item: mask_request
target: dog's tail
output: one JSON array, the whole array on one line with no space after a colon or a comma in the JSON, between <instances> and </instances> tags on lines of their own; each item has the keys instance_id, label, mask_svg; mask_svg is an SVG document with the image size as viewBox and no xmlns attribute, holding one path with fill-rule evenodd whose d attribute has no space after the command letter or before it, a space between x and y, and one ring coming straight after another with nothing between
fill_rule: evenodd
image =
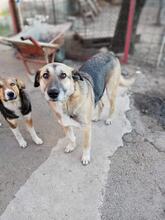
<instances>
[{"instance_id":1,"label":"dog's tail","mask_svg":"<svg viewBox=\"0 0 165 220\"><path fill-rule=\"evenodd\" d=\"M120 79L120 84L119 82L120 86L130 87L128 86L130 86L134 83L135 79L134 77L133 77L129 79L125 79L121 74Z\"/></svg>"}]
</instances>

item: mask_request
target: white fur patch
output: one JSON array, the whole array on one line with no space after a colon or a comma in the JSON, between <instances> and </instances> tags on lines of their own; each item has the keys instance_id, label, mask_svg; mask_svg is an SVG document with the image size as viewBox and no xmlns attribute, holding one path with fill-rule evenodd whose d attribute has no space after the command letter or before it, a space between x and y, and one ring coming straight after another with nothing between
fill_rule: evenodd
<instances>
[{"instance_id":1,"label":"white fur patch","mask_svg":"<svg viewBox=\"0 0 165 220\"><path fill-rule=\"evenodd\" d=\"M28 130L31 136L33 141L38 145L43 144L42 138L41 140L37 135L35 130L34 127L27 127Z\"/></svg>"},{"instance_id":2,"label":"white fur patch","mask_svg":"<svg viewBox=\"0 0 165 220\"><path fill-rule=\"evenodd\" d=\"M22 136L22 134L20 132L18 127L14 129L11 128L11 130L15 136L17 141L18 141L18 142L20 146L20 147L24 148L27 147L27 143Z\"/></svg>"},{"instance_id":3,"label":"white fur patch","mask_svg":"<svg viewBox=\"0 0 165 220\"><path fill-rule=\"evenodd\" d=\"M66 99L66 95L63 90L63 89L60 88L60 91L58 97L58 101L65 101Z\"/></svg>"},{"instance_id":4,"label":"white fur patch","mask_svg":"<svg viewBox=\"0 0 165 220\"><path fill-rule=\"evenodd\" d=\"M19 97L16 99L11 101L3 102L3 105L8 109L14 112L17 116L21 116L20 107L21 107L21 103Z\"/></svg>"},{"instance_id":5,"label":"white fur patch","mask_svg":"<svg viewBox=\"0 0 165 220\"><path fill-rule=\"evenodd\" d=\"M50 98L47 93L47 89L44 93L44 95L47 102L48 100L49 102Z\"/></svg>"},{"instance_id":6,"label":"white fur patch","mask_svg":"<svg viewBox=\"0 0 165 220\"><path fill-rule=\"evenodd\" d=\"M40 139L37 135L35 130L33 126L31 127L27 125L27 129L29 132L31 136L33 141L37 144L39 145L43 143L42 139ZM30 120L31 118L31 112L23 117L25 117L25 119Z\"/></svg>"},{"instance_id":7,"label":"white fur patch","mask_svg":"<svg viewBox=\"0 0 165 220\"><path fill-rule=\"evenodd\" d=\"M90 153L90 149L89 148L87 149L83 149L83 153L82 158L81 160L83 165L88 165L90 162L90 156L91 158Z\"/></svg>"},{"instance_id":8,"label":"white fur patch","mask_svg":"<svg viewBox=\"0 0 165 220\"><path fill-rule=\"evenodd\" d=\"M59 74L63 71L60 65L57 65L55 68L56 74L59 75L61 75Z\"/></svg>"},{"instance_id":9,"label":"white fur patch","mask_svg":"<svg viewBox=\"0 0 165 220\"><path fill-rule=\"evenodd\" d=\"M65 147L65 151L64 149L65 153L69 153L73 151L75 148L76 147L75 143L70 143Z\"/></svg>"}]
</instances>

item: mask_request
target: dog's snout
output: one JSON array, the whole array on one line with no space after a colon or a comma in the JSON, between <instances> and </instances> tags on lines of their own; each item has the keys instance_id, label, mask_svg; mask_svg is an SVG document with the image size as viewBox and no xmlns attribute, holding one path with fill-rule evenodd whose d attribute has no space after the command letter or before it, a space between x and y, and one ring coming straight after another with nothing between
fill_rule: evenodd
<instances>
[{"instance_id":1,"label":"dog's snout","mask_svg":"<svg viewBox=\"0 0 165 220\"><path fill-rule=\"evenodd\" d=\"M57 98L59 94L59 90L54 88L53 89L49 89L48 92L49 97L53 99Z\"/></svg>"},{"instance_id":2,"label":"dog's snout","mask_svg":"<svg viewBox=\"0 0 165 220\"><path fill-rule=\"evenodd\" d=\"M15 94L13 93L15 92L9 91L7 94L8 97L12 99L13 97L14 99Z\"/></svg>"}]
</instances>

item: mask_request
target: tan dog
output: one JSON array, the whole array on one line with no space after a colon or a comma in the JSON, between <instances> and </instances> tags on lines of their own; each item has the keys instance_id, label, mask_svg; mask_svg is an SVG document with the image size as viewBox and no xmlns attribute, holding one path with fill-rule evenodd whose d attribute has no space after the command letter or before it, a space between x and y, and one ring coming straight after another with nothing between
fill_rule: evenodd
<instances>
[{"instance_id":1,"label":"tan dog","mask_svg":"<svg viewBox=\"0 0 165 220\"><path fill-rule=\"evenodd\" d=\"M77 71L70 67L64 64L60 63L56 63L48 64L42 68L36 73L34 86L36 87L40 86L41 91L44 95L50 106L56 114L58 121L62 126L67 137L69 138L70 142L65 148L65 152L69 152L73 151L76 145L76 140L73 131L72 127L82 127L83 133L83 147L82 162L84 166L90 162L91 138L91 122L93 114L94 106L98 103L99 110L98 111L100 114L103 106L101 101L105 88L111 105L111 109L107 121L106 119L106 124L110 124L110 118L115 109L115 99L117 94L117 90L119 83L128 84L121 75L121 71L120 64L117 58L111 53L100 53L93 57L89 60ZM97 115L97 120L99 117Z\"/></svg>"},{"instance_id":2,"label":"tan dog","mask_svg":"<svg viewBox=\"0 0 165 220\"><path fill-rule=\"evenodd\" d=\"M22 136L20 132L18 127L17 120L21 115L25 118L25 122L28 130L33 140L36 144L42 144L43 142L37 135L33 126L33 124L31 114L31 104L29 98L24 89L25 89L25 85L24 84L21 80L13 78L4 79L0 78L0 111L9 125L11 130L15 136L20 146L20 147L25 148L27 145L27 143Z\"/></svg>"},{"instance_id":3,"label":"tan dog","mask_svg":"<svg viewBox=\"0 0 165 220\"><path fill-rule=\"evenodd\" d=\"M76 145L75 138L72 126L76 127L80 127L80 123L83 128L83 151L82 162L84 165L89 163L90 159L91 133L91 121L93 110L94 102L94 98L92 86L90 80L81 80L81 76L76 73L73 73L73 69L63 64L57 63L49 64L43 67L41 70L37 72L35 80L35 87L40 85L41 91L44 95L49 104L53 110L56 114L59 123L63 126L65 134L66 134L70 141L70 143L65 147L65 152L69 152L73 151Z\"/></svg>"}]
</instances>

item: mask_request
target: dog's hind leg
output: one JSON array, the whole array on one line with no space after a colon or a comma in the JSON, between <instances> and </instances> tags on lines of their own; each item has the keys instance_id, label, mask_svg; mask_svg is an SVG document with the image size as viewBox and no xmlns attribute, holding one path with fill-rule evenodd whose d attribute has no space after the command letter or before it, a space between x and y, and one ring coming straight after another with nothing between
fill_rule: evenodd
<instances>
[{"instance_id":1,"label":"dog's hind leg","mask_svg":"<svg viewBox=\"0 0 165 220\"><path fill-rule=\"evenodd\" d=\"M15 119L7 119L8 124L9 123L11 131L12 131L14 135L20 146L21 147L23 148L27 147L27 143L24 139L21 133L20 132L19 128L17 124L17 120Z\"/></svg>"},{"instance_id":2,"label":"dog's hind leg","mask_svg":"<svg viewBox=\"0 0 165 220\"><path fill-rule=\"evenodd\" d=\"M69 140L69 144L66 146L64 151L67 153L69 153L73 151L75 149L76 145L76 139L74 134L73 129L72 127L63 127L64 129L64 133L65 131L66 136Z\"/></svg>"},{"instance_id":3,"label":"dog's hind leg","mask_svg":"<svg viewBox=\"0 0 165 220\"><path fill-rule=\"evenodd\" d=\"M31 111L29 114L25 115L24 116L26 124L27 129L29 132L31 136L33 141L37 144L38 144L38 145L43 143L42 139L40 139L37 135L35 130L33 126L33 120L32 122Z\"/></svg>"},{"instance_id":4,"label":"dog's hind leg","mask_svg":"<svg viewBox=\"0 0 165 220\"><path fill-rule=\"evenodd\" d=\"M119 85L120 77L120 75L115 73L116 72L114 72L108 82L106 86L106 91L110 106L110 108L109 112L108 117L105 122L106 126L107 125L111 124L112 116L115 110L116 98Z\"/></svg>"},{"instance_id":5,"label":"dog's hind leg","mask_svg":"<svg viewBox=\"0 0 165 220\"><path fill-rule=\"evenodd\" d=\"M89 124L88 125L83 127L83 151L82 160L81 160L83 165L85 165L89 164L90 160L91 143L91 123Z\"/></svg>"}]
</instances>

